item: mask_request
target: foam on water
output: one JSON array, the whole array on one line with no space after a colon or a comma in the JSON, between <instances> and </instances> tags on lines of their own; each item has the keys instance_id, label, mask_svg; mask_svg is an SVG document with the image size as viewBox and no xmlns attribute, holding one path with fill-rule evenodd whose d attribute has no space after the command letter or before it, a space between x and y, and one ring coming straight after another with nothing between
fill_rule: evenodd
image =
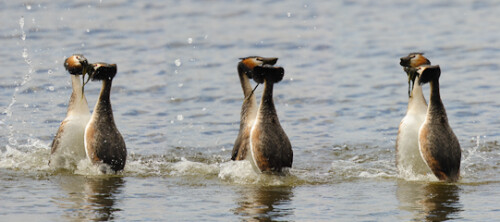
<instances>
[{"instance_id":1,"label":"foam on water","mask_svg":"<svg viewBox=\"0 0 500 222\"><path fill-rule=\"evenodd\" d=\"M182 158L180 162L174 163L173 162L172 170L170 174L175 176L178 175L183 175L181 176L188 175L217 175L219 168L218 164L210 164L195 162L189 161L185 158Z\"/></svg>"},{"instance_id":2,"label":"foam on water","mask_svg":"<svg viewBox=\"0 0 500 222\"><path fill-rule=\"evenodd\" d=\"M330 168L325 172L320 169L301 169L297 168L287 169L281 174L265 174L257 173L253 168L251 162L245 160L220 162L220 156L214 156L194 161L195 158L189 156L179 157L174 154L168 155L140 155L133 153L129 153L125 170L117 175L137 177L166 177L202 176L208 179L218 179L226 183L247 185L254 184L269 186L295 186L307 184L322 184L335 183L339 181L358 179L363 178L380 179L433 182L438 181L433 174L421 175L405 171L399 172L394 165L394 161L388 155L378 159L372 159L364 155L354 155L348 159L341 159L331 162ZM90 163L87 159L81 160L77 165L76 169L64 170L53 169L48 166L48 162L50 155L50 147L36 139L31 139L28 144L15 146L7 145L0 152L0 168L18 171L44 172L50 174L69 173L88 176L93 175L102 175L100 167ZM464 147L461 170L461 183L479 182L488 182L495 181L497 163L492 163L500 154L494 151L500 146L496 143L490 143L482 142L478 136L475 146Z\"/></svg>"},{"instance_id":3,"label":"foam on water","mask_svg":"<svg viewBox=\"0 0 500 222\"><path fill-rule=\"evenodd\" d=\"M500 152L498 152L500 145L497 141L491 142L487 142L484 137L478 136L474 138L471 138L472 142L475 142L475 145L470 147L462 148L462 153L461 172L460 170L461 178L461 182L469 183L470 182L479 182L492 181L499 182L497 169L500 164L497 160L500 158Z\"/></svg>"},{"instance_id":4,"label":"foam on water","mask_svg":"<svg viewBox=\"0 0 500 222\"><path fill-rule=\"evenodd\" d=\"M211 178L218 178L224 182L238 184L256 184L270 186L297 185L309 182L314 183L319 182L314 180L314 176L308 175L306 171L285 169L285 171L279 175L269 174L261 174L256 172L249 161L231 161L220 163L206 163L187 160L185 157L177 158L169 156L159 156L155 155L147 156L142 156L131 153L128 157L127 163L123 172L118 173L117 175L139 177L156 177L171 176L175 177L192 176L203 176ZM36 143L29 145L16 147L6 146L6 150L0 153L0 168L12 170L32 171L45 172L50 174L71 173L76 175L93 176L103 175L101 168L102 166L95 165L86 159L79 161L75 169L53 169L48 166L48 162L50 155L50 149L46 144Z\"/></svg>"},{"instance_id":5,"label":"foam on water","mask_svg":"<svg viewBox=\"0 0 500 222\"><path fill-rule=\"evenodd\" d=\"M437 177L430 173L428 174L419 174L414 172L410 170L401 170L398 175L398 178L408 181L425 181L434 182L439 181L437 178Z\"/></svg>"},{"instance_id":6,"label":"foam on water","mask_svg":"<svg viewBox=\"0 0 500 222\"><path fill-rule=\"evenodd\" d=\"M17 147L13 147L9 145L5 145L5 151L0 151L0 168L4 168L8 169L24 171L47 171L49 168L48 164L49 151L48 147L42 144L38 141L36 141L31 145L22 145Z\"/></svg>"},{"instance_id":7,"label":"foam on water","mask_svg":"<svg viewBox=\"0 0 500 222\"><path fill-rule=\"evenodd\" d=\"M257 184L267 186L290 186L299 184L305 182L296 175L293 170L289 169L283 169L283 172L279 174L275 174L261 173L256 172L251 162L247 160L240 161L231 161L223 163L220 167L220 171L218 175L219 179L231 183L248 185L249 184Z\"/></svg>"}]
</instances>

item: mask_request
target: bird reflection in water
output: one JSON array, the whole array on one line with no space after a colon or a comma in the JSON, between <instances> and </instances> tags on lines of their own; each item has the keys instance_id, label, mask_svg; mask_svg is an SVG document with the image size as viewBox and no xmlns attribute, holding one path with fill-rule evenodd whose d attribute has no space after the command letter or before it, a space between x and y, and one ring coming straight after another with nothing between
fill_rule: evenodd
<instances>
[{"instance_id":1,"label":"bird reflection in water","mask_svg":"<svg viewBox=\"0 0 500 222\"><path fill-rule=\"evenodd\" d=\"M81 176L73 176L62 176L59 178L61 187L68 194L61 198L55 198L58 204L61 208L65 209L65 213L64 217L70 221L79 220L108 221L107 220L115 220L114 214L116 212L121 210L115 206L116 196L122 192L120 188L124 185L124 181L122 177L112 176L114 177L106 176L87 177Z\"/></svg>"},{"instance_id":2,"label":"bird reflection in water","mask_svg":"<svg viewBox=\"0 0 500 222\"><path fill-rule=\"evenodd\" d=\"M293 198L292 187L256 186L258 187L241 187L241 189L237 191L241 196L236 200L238 207L232 210L235 214L240 216L243 221L271 221L280 220L280 218L289 218L289 216L294 214L293 210L290 205L291 198Z\"/></svg>"},{"instance_id":3,"label":"bird reflection in water","mask_svg":"<svg viewBox=\"0 0 500 222\"><path fill-rule=\"evenodd\" d=\"M459 197L460 188L457 185L453 184L439 182L431 183L423 183L404 181L398 182L397 194L397 198L399 201L399 208L414 213L414 220L441 221L451 220L460 218L459 213L464 210Z\"/></svg>"}]
</instances>

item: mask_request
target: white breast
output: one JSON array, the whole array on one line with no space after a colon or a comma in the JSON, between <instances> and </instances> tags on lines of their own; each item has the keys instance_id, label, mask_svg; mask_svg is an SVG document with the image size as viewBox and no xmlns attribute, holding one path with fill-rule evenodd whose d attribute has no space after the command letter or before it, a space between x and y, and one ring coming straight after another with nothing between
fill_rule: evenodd
<instances>
[{"instance_id":1,"label":"white breast","mask_svg":"<svg viewBox=\"0 0 500 222\"><path fill-rule=\"evenodd\" d=\"M255 130L258 123L259 115L259 113L258 113L254 121L251 122L251 128L249 138L249 150L247 151L247 155L245 159L249 160L252 164L252 166L255 171L260 173L261 171L257 164L254 152L254 146L252 142L253 134L253 133Z\"/></svg>"},{"instance_id":2,"label":"white breast","mask_svg":"<svg viewBox=\"0 0 500 222\"><path fill-rule=\"evenodd\" d=\"M412 97L409 102L407 114L402 120L400 124L399 131L396 143L397 149L397 164L399 172L401 173L426 174L431 172L429 168L421 156L419 148L418 135L421 126L425 121L427 113L427 105L420 85L416 84L412 91ZM417 76L416 82L418 82L418 78Z\"/></svg>"},{"instance_id":3,"label":"white breast","mask_svg":"<svg viewBox=\"0 0 500 222\"><path fill-rule=\"evenodd\" d=\"M71 168L79 162L82 159L86 158L84 143L84 133L86 125L90 118L90 113L86 114L88 115L83 114L67 116L64 120L63 128L62 132L58 136L59 143L55 152L51 156L51 166L58 168Z\"/></svg>"},{"instance_id":4,"label":"white breast","mask_svg":"<svg viewBox=\"0 0 500 222\"><path fill-rule=\"evenodd\" d=\"M90 113L85 96L82 96L82 85L79 76L71 75L73 92L66 117L63 121L60 127L59 134L55 136L58 141L57 146L54 153L52 153L50 163L51 167L71 169L75 167L81 159L85 159L84 136L85 128L90 118Z\"/></svg>"}]
</instances>

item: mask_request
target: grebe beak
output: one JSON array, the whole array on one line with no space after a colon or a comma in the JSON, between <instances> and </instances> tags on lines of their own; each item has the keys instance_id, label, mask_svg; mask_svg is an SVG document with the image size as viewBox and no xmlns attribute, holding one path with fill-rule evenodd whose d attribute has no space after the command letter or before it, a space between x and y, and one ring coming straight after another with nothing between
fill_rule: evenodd
<instances>
[{"instance_id":1,"label":"grebe beak","mask_svg":"<svg viewBox=\"0 0 500 222\"><path fill-rule=\"evenodd\" d=\"M260 57L258 58L257 59L257 60L262 61L262 65L275 65L278 59L279 58L264 58Z\"/></svg>"}]
</instances>

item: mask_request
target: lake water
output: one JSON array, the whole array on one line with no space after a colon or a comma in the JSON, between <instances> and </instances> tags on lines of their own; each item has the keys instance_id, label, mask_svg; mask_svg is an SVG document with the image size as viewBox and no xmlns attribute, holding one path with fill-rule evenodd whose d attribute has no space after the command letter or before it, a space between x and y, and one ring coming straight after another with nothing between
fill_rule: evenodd
<instances>
[{"instance_id":1,"label":"lake water","mask_svg":"<svg viewBox=\"0 0 500 222\"><path fill-rule=\"evenodd\" d=\"M154 220L185 221L380 221L443 220L490 221L500 218L500 61L500 2L494 1L253 1L64 1L35 0L0 2L0 182L0 221ZM85 160L73 171L55 171L48 167L50 144L65 114L71 90L70 78L63 66L64 59L74 53L83 53L90 62L118 63L118 70L111 97L116 123L126 142L129 154L124 172L119 176L100 175ZM441 94L452 127L462 146L461 180L455 184L440 183L432 176L399 175L395 166L395 141L399 123L407 110L407 78L399 64L399 58L415 51L423 51L432 62L441 66ZM239 115L243 96L236 70L238 58L251 55L279 57L278 65L285 67L285 79L275 86L275 103L281 123L293 146L295 163L287 176L254 174L248 161L230 162L232 146L239 130ZM100 84L91 82L86 88L86 96L92 109L98 96ZM424 89L427 99L429 87L425 85Z\"/></svg>"}]
</instances>

